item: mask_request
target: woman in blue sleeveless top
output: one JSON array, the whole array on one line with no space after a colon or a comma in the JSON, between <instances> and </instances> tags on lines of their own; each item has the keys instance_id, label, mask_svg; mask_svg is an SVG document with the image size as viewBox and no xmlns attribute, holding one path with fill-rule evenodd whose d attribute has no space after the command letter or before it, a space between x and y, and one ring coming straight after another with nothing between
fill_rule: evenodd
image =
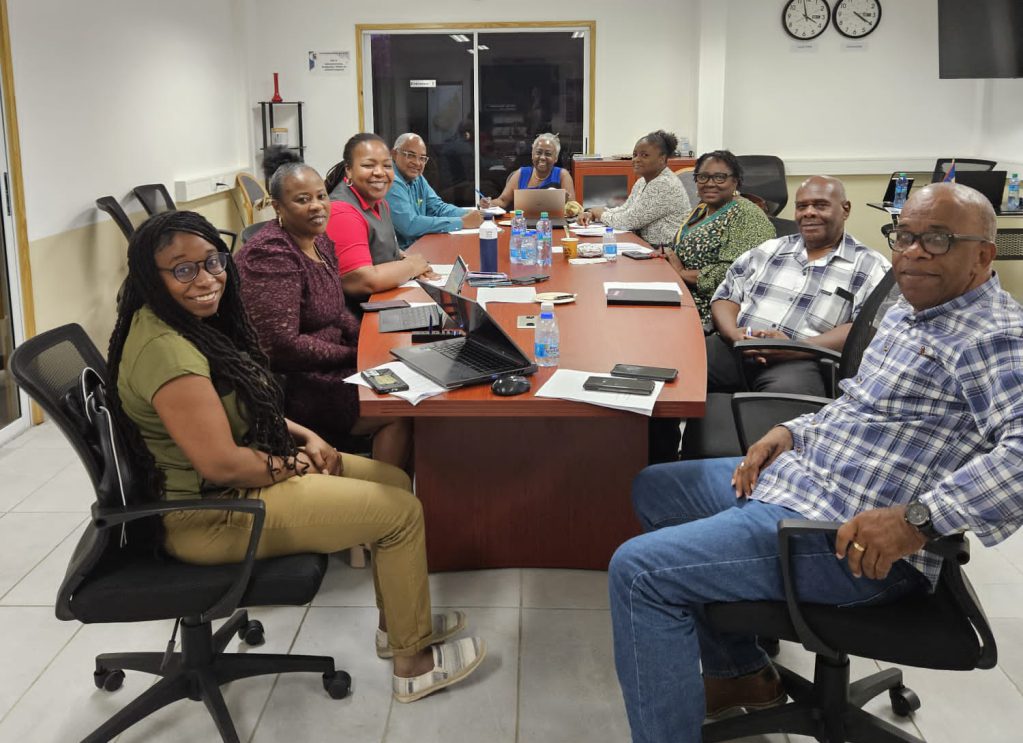
<instances>
[{"instance_id":1,"label":"woman in blue sleeveless top","mask_svg":"<svg viewBox=\"0 0 1023 743\"><path fill-rule=\"evenodd\" d=\"M532 167L524 166L509 175L504 189L500 196L492 199L482 198L479 207L499 206L505 209L511 209L514 201L514 190L519 189L563 188L566 192L567 201L575 201L574 183L569 171L556 165L560 152L560 142L556 134L542 133L534 141L532 147Z\"/></svg>"}]
</instances>

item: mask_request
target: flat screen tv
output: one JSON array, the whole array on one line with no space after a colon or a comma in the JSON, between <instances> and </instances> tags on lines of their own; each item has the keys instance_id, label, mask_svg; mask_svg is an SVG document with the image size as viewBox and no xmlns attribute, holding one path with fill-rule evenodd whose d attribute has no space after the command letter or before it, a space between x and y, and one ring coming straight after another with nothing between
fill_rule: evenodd
<instances>
[{"instance_id":1,"label":"flat screen tv","mask_svg":"<svg viewBox=\"0 0 1023 743\"><path fill-rule=\"evenodd\" d=\"M939 39L939 78L951 78L1023 78L1023 0L938 0Z\"/></svg>"}]
</instances>

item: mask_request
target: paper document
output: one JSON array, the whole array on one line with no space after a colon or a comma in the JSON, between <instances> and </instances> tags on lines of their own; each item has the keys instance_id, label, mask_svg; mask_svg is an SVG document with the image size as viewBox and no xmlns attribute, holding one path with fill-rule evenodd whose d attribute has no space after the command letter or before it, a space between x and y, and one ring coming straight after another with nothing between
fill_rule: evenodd
<instances>
[{"instance_id":1,"label":"paper document","mask_svg":"<svg viewBox=\"0 0 1023 743\"><path fill-rule=\"evenodd\" d=\"M536 292L535 288L531 286L526 287L494 288L478 288L476 300L485 310L488 302L523 303L531 303L535 302Z\"/></svg>"},{"instance_id":2,"label":"paper document","mask_svg":"<svg viewBox=\"0 0 1023 743\"><path fill-rule=\"evenodd\" d=\"M681 295L682 291L678 284L671 282L604 282L604 290L606 295L609 289L637 289L641 290L645 289L654 290L673 290Z\"/></svg>"},{"instance_id":3,"label":"paper document","mask_svg":"<svg viewBox=\"0 0 1023 743\"><path fill-rule=\"evenodd\" d=\"M453 270L454 264L432 264L431 268L435 273L439 275L439 279L430 279L432 280L422 279L426 282L434 286L443 287L447 281L448 277ZM398 288L417 288L420 284L414 279L399 286Z\"/></svg>"},{"instance_id":4,"label":"paper document","mask_svg":"<svg viewBox=\"0 0 1023 743\"><path fill-rule=\"evenodd\" d=\"M583 390L583 383L591 376L609 376L599 372L591 372L563 369L558 369L540 389L535 393L535 397L540 397L578 401L604 407L651 416L655 402L665 383L656 380L653 394L646 396Z\"/></svg>"},{"instance_id":5,"label":"paper document","mask_svg":"<svg viewBox=\"0 0 1023 743\"><path fill-rule=\"evenodd\" d=\"M598 224L593 224L583 227L571 227L570 230L575 234L581 236L594 236L598 237L604 235L606 231L606 227ZM624 234L624 230L615 229L613 234Z\"/></svg>"},{"instance_id":6,"label":"paper document","mask_svg":"<svg viewBox=\"0 0 1023 743\"><path fill-rule=\"evenodd\" d=\"M462 228L460 229L454 230L447 234L456 235L464 235L479 234L479 228Z\"/></svg>"},{"instance_id":7,"label":"paper document","mask_svg":"<svg viewBox=\"0 0 1023 743\"><path fill-rule=\"evenodd\" d=\"M496 216L500 216L507 213L505 209L499 206L491 206L486 208L479 210L485 214L488 214Z\"/></svg>"},{"instance_id":8,"label":"paper document","mask_svg":"<svg viewBox=\"0 0 1023 743\"><path fill-rule=\"evenodd\" d=\"M405 400L414 406L424 399L444 393L446 390L430 380L416 372L401 361L393 361L374 367L378 369L388 368L409 386L408 390L391 393L391 395ZM369 388L372 387L362 378L361 374L357 372L344 380L345 382L359 385Z\"/></svg>"},{"instance_id":9,"label":"paper document","mask_svg":"<svg viewBox=\"0 0 1023 743\"><path fill-rule=\"evenodd\" d=\"M607 263L608 261L603 257L599 257L597 258L577 258L569 259L569 263L572 265L583 265Z\"/></svg>"}]
</instances>

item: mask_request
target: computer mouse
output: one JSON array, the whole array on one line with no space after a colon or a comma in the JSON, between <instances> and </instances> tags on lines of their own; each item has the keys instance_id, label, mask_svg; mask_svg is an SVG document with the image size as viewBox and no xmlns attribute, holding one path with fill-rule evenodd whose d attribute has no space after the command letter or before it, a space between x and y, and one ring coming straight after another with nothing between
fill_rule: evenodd
<instances>
[{"instance_id":1,"label":"computer mouse","mask_svg":"<svg viewBox=\"0 0 1023 743\"><path fill-rule=\"evenodd\" d=\"M492 390L496 395L503 396L512 396L522 394L530 390L531 386L529 381L525 376L519 375L507 375L495 379L491 386Z\"/></svg>"}]
</instances>

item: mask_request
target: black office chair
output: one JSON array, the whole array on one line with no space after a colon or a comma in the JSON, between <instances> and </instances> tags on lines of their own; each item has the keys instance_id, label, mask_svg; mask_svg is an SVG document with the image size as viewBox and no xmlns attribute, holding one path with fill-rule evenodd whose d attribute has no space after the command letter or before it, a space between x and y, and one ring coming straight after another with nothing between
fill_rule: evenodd
<instances>
[{"instance_id":1,"label":"black office chair","mask_svg":"<svg viewBox=\"0 0 1023 743\"><path fill-rule=\"evenodd\" d=\"M889 270L868 297L852 324L841 353L826 348L792 340L754 339L737 342L733 347L736 355L736 365L743 366L741 351L761 349L801 351L813 355L821 365L828 397L833 399L839 395L838 383L856 373L865 350L875 335L878 325L890 306L898 299L899 293L893 270ZM707 395L704 417L688 420L681 442L681 458L694 459L740 456L743 450L735 425L732 407L732 393L712 392ZM807 411L800 410L791 417Z\"/></svg>"},{"instance_id":2,"label":"black office chair","mask_svg":"<svg viewBox=\"0 0 1023 743\"><path fill-rule=\"evenodd\" d=\"M963 158L937 158L932 175L931 183L942 182L947 175L953 161L957 171L969 170L974 171L988 171L992 170L996 167L997 163L993 161L979 159Z\"/></svg>"},{"instance_id":3,"label":"black office chair","mask_svg":"<svg viewBox=\"0 0 1023 743\"><path fill-rule=\"evenodd\" d=\"M799 229L797 223L793 220L786 219L773 216L767 217L775 228L777 237L799 234Z\"/></svg>"},{"instance_id":4,"label":"black office chair","mask_svg":"<svg viewBox=\"0 0 1023 743\"><path fill-rule=\"evenodd\" d=\"M130 241L135 229L131 221L117 200L111 196L104 196L95 200L96 207L110 216L124 235L126 239Z\"/></svg>"},{"instance_id":5,"label":"black office chair","mask_svg":"<svg viewBox=\"0 0 1023 743\"><path fill-rule=\"evenodd\" d=\"M177 206L163 183L139 185L132 190L134 194L142 204L145 211L150 216L169 211L177 211ZM231 231L218 228L218 233L225 237L230 237L228 243L230 251L234 252L237 237L237 233Z\"/></svg>"},{"instance_id":6,"label":"black office chair","mask_svg":"<svg viewBox=\"0 0 1023 743\"><path fill-rule=\"evenodd\" d=\"M696 207L700 202L700 200L694 177L694 168L685 168L675 173L685 191L691 207Z\"/></svg>"},{"instance_id":7,"label":"black office chair","mask_svg":"<svg viewBox=\"0 0 1023 743\"><path fill-rule=\"evenodd\" d=\"M259 222L246 226L243 230L240 236L240 241L242 246L264 227L270 220Z\"/></svg>"},{"instance_id":8,"label":"black office chair","mask_svg":"<svg viewBox=\"0 0 1023 743\"><path fill-rule=\"evenodd\" d=\"M743 171L743 183L741 189L743 193L750 193L760 197L766 204L768 216L776 216L784 209L788 199L785 169L783 161L776 156L764 155L741 155L737 157Z\"/></svg>"},{"instance_id":9,"label":"black office chair","mask_svg":"<svg viewBox=\"0 0 1023 743\"><path fill-rule=\"evenodd\" d=\"M887 669L850 683L849 655L856 655L890 663L946 670L992 669L997 663L997 651L993 633L973 590L961 568L969 559L969 544L961 534L932 540L923 549L944 558L937 589L933 594L914 595L886 605L846 608L799 602L794 594L789 546L792 536L816 532L835 533L841 524L787 519L779 523L780 558L786 601L763 601L710 604L707 608L707 619L718 632L766 635L797 642L816 655L814 678L812 682L775 662L791 702L782 706L703 725L703 740L707 743L776 732L811 736L824 743L855 741L862 743L923 743L917 738L862 710L863 705L886 690L896 715L909 716L922 705L917 695L903 684L902 669ZM779 421L790 419L794 414L770 394L740 393L734 397L735 419L745 446ZM808 405L814 398L804 398L801 402Z\"/></svg>"},{"instance_id":10,"label":"black office chair","mask_svg":"<svg viewBox=\"0 0 1023 743\"><path fill-rule=\"evenodd\" d=\"M57 424L81 459L96 489L92 517L81 536L58 594L55 613L59 619L95 623L129 622L172 619L181 633L181 652L172 652L173 639L166 652L105 653L96 657L94 681L98 688L113 692L123 684L126 669L155 674L162 678L84 739L88 743L107 741L167 704L185 698L204 701L224 742L239 740L219 687L231 681L254 676L290 672L321 672L325 689L335 700L348 695L351 679L346 672L335 669L332 657L273 654L230 654L223 652L235 634L251 646L263 643L263 627L238 606L297 605L307 604L317 593L327 567L325 555L302 554L263 560L254 559L265 516L264 504L257 499L223 499L141 502L135 495L139 480L135 466L118 444L119 434L104 404L105 361L80 326L72 323L39 335L16 347L10 363L14 378ZM141 537L160 515L183 510L229 510L252 515L252 532L244 563L206 567L182 563L158 552ZM231 616L214 634L211 620Z\"/></svg>"},{"instance_id":11,"label":"black office chair","mask_svg":"<svg viewBox=\"0 0 1023 743\"><path fill-rule=\"evenodd\" d=\"M1023 229L998 229L996 235L996 260L1016 260L1023 259Z\"/></svg>"}]
</instances>

